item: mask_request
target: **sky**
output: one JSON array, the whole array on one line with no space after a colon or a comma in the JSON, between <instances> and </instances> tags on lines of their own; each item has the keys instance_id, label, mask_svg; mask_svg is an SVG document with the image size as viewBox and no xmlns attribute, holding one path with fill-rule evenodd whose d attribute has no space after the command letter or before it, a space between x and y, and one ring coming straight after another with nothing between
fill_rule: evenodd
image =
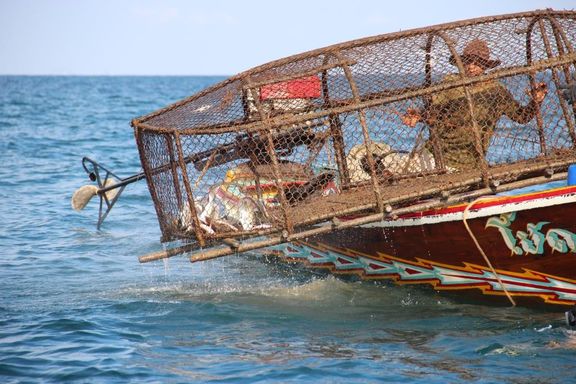
<instances>
[{"instance_id":1,"label":"sky","mask_svg":"<svg viewBox=\"0 0 576 384\"><path fill-rule=\"evenodd\" d=\"M232 75L279 58L349 40L464 19L549 8L561 10L576 8L576 0L396 0L392 1L360 0L243 0L139 0L0 0L0 74L23 75Z\"/></svg>"}]
</instances>

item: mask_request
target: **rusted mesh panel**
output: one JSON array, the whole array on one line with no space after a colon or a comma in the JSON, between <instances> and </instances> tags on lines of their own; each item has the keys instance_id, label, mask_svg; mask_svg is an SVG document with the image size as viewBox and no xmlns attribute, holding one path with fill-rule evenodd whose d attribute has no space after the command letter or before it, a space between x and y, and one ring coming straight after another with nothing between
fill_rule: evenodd
<instances>
[{"instance_id":1,"label":"rusted mesh panel","mask_svg":"<svg viewBox=\"0 0 576 384\"><path fill-rule=\"evenodd\" d=\"M161 230L165 236L179 231L180 227L177 223L180 216L187 206L183 203L187 198L186 192L182 189L182 184L181 172L177 165L177 150L172 136L168 134L160 134L148 132L142 132L138 137L138 141L139 149L147 155L143 160L143 166L147 171L149 188L152 195L160 224Z\"/></svg>"},{"instance_id":2,"label":"rusted mesh panel","mask_svg":"<svg viewBox=\"0 0 576 384\"><path fill-rule=\"evenodd\" d=\"M176 129L180 130L205 126L216 126L244 120L244 113L240 90L242 84L238 81L234 81L218 87L211 92L189 101L179 103L169 107L161 113L152 115L146 122L149 125L162 129Z\"/></svg>"},{"instance_id":3,"label":"rusted mesh panel","mask_svg":"<svg viewBox=\"0 0 576 384\"><path fill-rule=\"evenodd\" d=\"M296 233L304 226L344 215L376 212L441 194L467 191L565 169L576 157L573 147L576 142L574 107L563 94L576 69L576 13L544 11L462 22L354 41L287 58L247 71L190 98L134 121L139 138L139 147L165 239L195 238L202 244L222 238L246 236L275 232Z\"/></svg>"}]
</instances>

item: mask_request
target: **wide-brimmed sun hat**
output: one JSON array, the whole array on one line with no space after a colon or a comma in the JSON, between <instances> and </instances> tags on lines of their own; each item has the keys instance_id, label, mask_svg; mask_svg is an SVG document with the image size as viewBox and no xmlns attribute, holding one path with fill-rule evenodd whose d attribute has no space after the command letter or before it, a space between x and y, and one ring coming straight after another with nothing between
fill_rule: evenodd
<instances>
[{"instance_id":1,"label":"wide-brimmed sun hat","mask_svg":"<svg viewBox=\"0 0 576 384\"><path fill-rule=\"evenodd\" d=\"M493 68L501 64L501 61L497 59L490 59L490 51L486 42L479 39L475 39L468 43L465 47L460 57L463 63L463 64L472 63L479 64L482 68L487 69ZM454 57L455 56L451 56L449 62L454 65L456 65L456 61Z\"/></svg>"}]
</instances>

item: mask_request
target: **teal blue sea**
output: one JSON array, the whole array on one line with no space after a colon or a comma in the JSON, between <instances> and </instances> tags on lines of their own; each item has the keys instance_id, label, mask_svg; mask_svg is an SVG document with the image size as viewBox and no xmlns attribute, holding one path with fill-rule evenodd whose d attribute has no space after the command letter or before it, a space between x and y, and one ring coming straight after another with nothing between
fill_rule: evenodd
<instances>
[{"instance_id":1,"label":"teal blue sea","mask_svg":"<svg viewBox=\"0 0 576 384\"><path fill-rule=\"evenodd\" d=\"M520 308L492 307L460 303L417 288L354 283L266 264L254 256L235 256L193 265L184 257L140 266L138 256L161 249L155 213L145 183L130 184L100 231L96 229L97 204L95 200L80 214L70 208L72 191L88 182L80 162L83 155L98 160L125 178L141 170L129 120L194 93L221 79L216 77L0 77L0 383L194 383L198 382L237 383L271 382L290 383L568 383L576 381L576 336L564 327L563 313Z\"/></svg>"}]
</instances>

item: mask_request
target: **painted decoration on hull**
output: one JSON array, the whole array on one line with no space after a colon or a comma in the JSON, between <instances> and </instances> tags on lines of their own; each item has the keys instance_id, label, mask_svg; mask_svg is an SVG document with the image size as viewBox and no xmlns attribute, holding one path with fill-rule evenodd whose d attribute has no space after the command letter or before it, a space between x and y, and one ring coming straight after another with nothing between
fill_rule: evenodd
<instances>
[{"instance_id":1,"label":"painted decoration on hull","mask_svg":"<svg viewBox=\"0 0 576 384\"><path fill-rule=\"evenodd\" d=\"M564 253L576 251L576 234L565 229L555 228L548 229L544 234L543 227L551 222L527 223L527 231L517 231L515 235L510 227L516 218L516 212L502 214L499 216L489 218L486 223L486 228L492 227L498 229L506 245L514 255L532 254L537 255L541 255L545 252L544 248L546 244L552 252L557 252Z\"/></svg>"},{"instance_id":2,"label":"painted decoration on hull","mask_svg":"<svg viewBox=\"0 0 576 384\"><path fill-rule=\"evenodd\" d=\"M332 249L327 246L314 246L299 242L289 243L267 248L287 260L301 262L312 268L327 268L336 274L356 274L366 280L390 279L400 284L418 284L427 283L439 290L452 290L476 288L489 295L501 295L505 294L496 277L488 267L463 262L463 267L448 265L433 261L419 258L415 261L410 261L380 253L376 256L365 255L348 250ZM510 294L517 296L526 296L539 297L546 303L568 305L576 303L576 281L525 269L523 273L517 273L498 270L498 274Z\"/></svg>"}]
</instances>

